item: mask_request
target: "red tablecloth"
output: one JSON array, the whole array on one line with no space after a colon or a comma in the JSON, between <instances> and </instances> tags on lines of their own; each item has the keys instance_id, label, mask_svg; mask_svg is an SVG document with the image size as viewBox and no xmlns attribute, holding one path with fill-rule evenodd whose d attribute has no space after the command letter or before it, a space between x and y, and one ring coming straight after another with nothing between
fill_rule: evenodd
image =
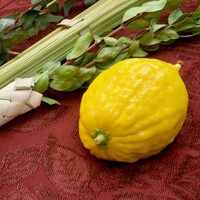
<instances>
[{"instance_id":1,"label":"red tablecloth","mask_svg":"<svg viewBox=\"0 0 200 200\"><path fill-rule=\"evenodd\" d=\"M57 98L62 104L61 106L50 106L43 104L41 107L14 120L0 129L0 199L13 200L27 200L32 199L47 200L68 199L77 200L82 199L86 200L90 199L123 200L195 200L200 199L200 35L196 37L177 41L174 45L161 48L157 53L151 54L151 57L157 58L169 62L174 63L178 60L184 61L184 66L181 70L181 75L187 87L189 94L189 108L186 121L180 133L174 142L158 155L134 164L124 164L109 162L98 160L90 155L88 151L84 149L80 141L78 133L79 106L84 89L69 93L51 93L51 95ZM0 0L0 16L17 11L23 11L30 5L28 0ZM21 50L28 47L53 29L56 29L54 25L46 31L42 31L39 35L20 44L15 47L16 50ZM200 0L187 0L182 7L185 11L193 11L199 4ZM70 14L71 17L84 9L83 4L78 2Z\"/></svg>"}]
</instances>

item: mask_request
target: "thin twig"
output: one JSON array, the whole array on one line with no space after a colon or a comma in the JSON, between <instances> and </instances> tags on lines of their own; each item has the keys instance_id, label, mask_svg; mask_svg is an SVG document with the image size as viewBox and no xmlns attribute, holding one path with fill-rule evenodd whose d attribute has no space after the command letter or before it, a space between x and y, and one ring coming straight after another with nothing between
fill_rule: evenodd
<instances>
[{"instance_id":1,"label":"thin twig","mask_svg":"<svg viewBox=\"0 0 200 200\"><path fill-rule=\"evenodd\" d=\"M94 60L84 66L86 68L88 68L96 64L96 60L94 58Z\"/></svg>"},{"instance_id":2,"label":"thin twig","mask_svg":"<svg viewBox=\"0 0 200 200\"><path fill-rule=\"evenodd\" d=\"M74 63L76 59L74 59L66 61L63 65L72 65Z\"/></svg>"}]
</instances>

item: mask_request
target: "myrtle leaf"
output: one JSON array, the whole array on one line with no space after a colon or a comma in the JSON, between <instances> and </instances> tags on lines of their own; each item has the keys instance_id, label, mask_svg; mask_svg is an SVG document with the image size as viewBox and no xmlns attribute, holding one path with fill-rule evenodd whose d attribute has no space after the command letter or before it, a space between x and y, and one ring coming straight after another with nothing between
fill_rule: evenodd
<instances>
[{"instance_id":1,"label":"myrtle leaf","mask_svg":"<svg viewBox=\"0 0 200 200\"><path fill-rule=\"evenodd\" d=\"M40 13L40 15L37 15L36 19L35 17L35 23L33 27L30 28L34 28L38 31L40 31L46 29L48 26L49 28L50 23L57 22L61 21L63 18L63 17L58 15L54 15L48 12L44 13Z\"/></svg>"},{"instance_id":2,"label":"myrtle leaf","mask_svg":"<svg viewBox=\"0 0 200 200\"><path fill-rule=\"evenodd\" d=\"M18 16L19 16L19 12L17 12L6 16L2 18L0 18L0 32L2 32L6 31L6 30L14 25Z\"/></svg>"},{"instance_id":3,"label":"myrtle leaf","mask_svg":"<svg viewBox=\"0 0 200 200\"><path fill-rule=\"evenodd\" d=\"M152 12L147 14L145 17L146 20L151 21L153 18L156 23L158 20L159 20L162 13L162 10L160 10L158 11Z\"/></svg>"},{"instance_id":4,"label":"myrtle leaf","mask_svg":"<svg viewBox=\"0 0 200 200\"><path fill-rule=\"evenodd\" d=\"M44 30L48 27L50 26L50 22L46 21L46 19L45 15L40 15L39 17L38 15L35 21L35 29L37 32L43 30Z\"/></svg>"},{"instance_id":5,"label":"myrtle leaf","mask_svg":"<svg viewBox=\"0 0 200 200\"><path fill-rule=\"evenodd\" d=\"M179 20L179 19L183 14L183 13L180 8L177 8L176 10L171 13L170 14L168 18L168 22L170 26L171 25L175 23L175 22Z\"/></svg>"},{"instance_id":6,"label":"myrtle leaf","mask_svg":"<svg viewBox=\"0 0 200 200\"><path fill-rule=\"evenodd\" d=\"M156 24L152 26L153 32L154 33L159 30L167 26L166 24Z\"/></svg>"},{"instance_id":7,"label":"myrtle leaf","mask_svg":"<svg viewBox=\"0 0 200 200\"><path fill-rule=\"evenodd\" d=\"M128 50L128 54L131 55L135 52L136 52L139 47L140 42L138 41L140 40L135 40L137 41L133 41L133 42L130 46Z\"/></svg>"},{"instance_id":8,"label":"myrtle leaf","mask_svg":"<svg viewBox=\"0 0 200 200\"><path fill-rule=\"evenodd\" d=\"M3 51L0 52L0 65L1 65L5 63L9 60L9 56L8 52L3 50Z\"/></svg>"},{"instance_id":9,"label":"myrtle leaf","mask_svg":"<svg viewBox=\"0 0 200 200\"><path fill-rule=\"evenodd\" d=\"M144 36L139 39L141 40L139 40L141 44L145 45L149 43L153 40L153 36L154 36L152 29L151 29L145 34L144 35Z\"/></svg>"},{"instance_id":10,"label":"myrtle leaf","mask_svg":"<svg viewBox=\"0 0 200 200\"><path fill-rule=\"evenodd\" d=\"M132 55L130 56L133 57L145 57L149 54L148 53L140 48L138 48L136 52Z\"/></svg>"},{"instance_id":11,"label":"myrtle leaf","mask_svg":"<svg viewBox=\"0 0 200 200\"><path fill-rule=\"evenodd\" d=\"M36 14L39 12L37 11L28 11L24 14L26 15L22 15L22 18L19 20L20 24L23 28L18 28L16 27L12 29L7 33L3 35L4 43L4 45L8 48L9 48L13 45L22 41L23 40L38 34L38 32L45 29L49 26L51 22L57 22L59 21L64 17L60 16L54 15L50 13L46 12L47 13L42 13ZM37 14L36 16L34 15Z\"/></svg>"},{"instance_id":12,"label":"myrtle leaf","mask_svg":"<svg viewBox=\"0 0 200 200\"><path fill-rule=\"evenodd\" d=\"M72 87L76 81L74 78L70 78L72 79L66 80L56 79L55 81L55 79L51 81L49 87L50 87L55 90L60 91L64 91Z\"/></svg>"},{"instance_id":13,"label":"myrtle leaf","mask_svg":"<svg viewBox=\"0 0 200 200\"><path fill-rule=\"evenodd\" d=\"M161 40L157 39L159 38L154 38L150 41L145 43L145 46L150 46L155 45L161 43Z\"/></svg>"},{"instance_id":14,"label":"myrtle leaf","mask_svg":"<svg viewBox=\"0 0 200 200\"><path fill-rule=\"evenodd\" d=\"M51 11L56 12L60 11L61 9L60 3L56 1L57 2L55 2L51 5L46 8Z\"/></svg>"},{"instance_id":15,"label":"myrtle leaf","mask_svg":"<svg viewBox=\"0 0 200 200\"><path fill-rule=\"evenodd\" d=\"M183 3L185 0L168 0L166 6L164 7L168 10L171 10L176 8L179 4Z\"/></svg>"},{"instance_id":16,"label":"myrtle leaf","mask_svg":"<svg viewBox=\"0 0 200 200\"><path fill-rule=\"evenodd\" d=\"M92 66L94 67L87 68L81 67L77 73L75 77L80 81L87 81L94 75L96 71L96 67Z\"/></svg>"},{"instance_id":17,"label":"myrtle leaf","mask_svg":"<svg viewBox=\"0 0 200 200\"><path fill-rule=\"evenodd\" d=\"M118 44L118 40L112 37L105 37L103 38L105 43L110 46L116 46Z\"/></svg>"},{"instance_id":18,"label":"myrtle leaf","mask_svg":"<svg viewBox=\"0 0 200 200\"><path fill-rule=\"evenodd\" d=\"M185 13L183 14L182 14L176 22L176 23L172 25L175 26L178 24L178 25L184 22L185 19L186 21L187 17L191 17L191 14L189 13Z\"/></svg>"},{"instance_id":19,"label":"myrtle leaf","mask_svg":"<svg viewBox=\"0 0 200 200\"><path fill-rule=\"evenodd\" d=\"M33 36L34 34L35 36L38 32L38 28L34 27L30 27L32 28L21 29L17 29L11 30L7 33L4 36L3 34L4 43L5 47L9 48L13 45L22 41L23 40Z\"/></svg>"},{"instance_id":20,"label":"myrtle leaf","mask_svg":"<svg viewBox=\"0 0 200 200\"><path fill-rule=\"evenodd\" d=\"M95 42L100 43L102 41L102 37L98 36L99 35L94 35L94 38Z\"/></svg>"},{"instance_id":21,"label":"myrtle leaf","mask_svg":"<svg viewBox=\"0 0 200 200\"><path fill-rule=\"evenodd\" d=\"M122 45L126 44L124 45L129 46L128 50L128 54L132 54L138 49L139 45L139 41L138 40L134 41L127 37L123 36L118 39L118 40L121 44Z\"/></svg>"},{"instance_id":22,"label":"myrtle leaf","mask_svg":"<svg viewBox=\"0 0 200 200\"><path fill-rule=\"evenodd\" d=\"M97 1L95 0L84 0L84 4L88 7L92 5Z\"/></svg>"},{"instance_id":23,"label":"myrtle leaf","mask_svg":"<svg viewBox=\"0 0 200 200\"><path fill-rule=\"evenodd\" d=\"M196 20L191 17L186 17L185 19L175 25L174 26L176 31L178 32L192 28L196 25Z\"/></svg>"},{"instance_id":24,"label":"myrtle leaf","mask_svg":"<svg viewBox=\"0 0 200 200\"><path fill-rule=\"evenodd\" d=\"M66 0L63 5L64 9L64 16L67 17L70 10L73 4L73 0Z\"/></svg>"},{"instance_id":25,"label":"myrtle leaf","mask_svg":"<svg viewBox=\"0 0 200 200\"><path fill-rule=\"evenodd\" d=\"M197 24L191 28L190 28L187 30L193 34L194 33L196 33L200 31L200 24Z\"/></svg>"},{"instance_id":26,"label":"myrtle leaf","mask_svg":"<svg viewBox=\"0 0 200 200\"><path fill-rule=\"evenodd\" d=\"M155 18L151 19L150 18L150 22L151 26L152 26L156 25L158 20Z\"/></svg>"},{"instance_id":27,"label":"myrtle leaf","mask_svg":"<svg viewBox=\"0 0 200 200\"><path fill-rule=\"evenodd\" d=\"M34 76L34 83L35 81L34 91L36 91L43 94L48 88L49 82L48 71L46 71L41 74Z\"/></svg>"},{"instance_id":28,"label":"myrtle leaf","mask_svg":"<svg viewBox=\"0 0 200 200\"><path fill-rule=\"evenodd\" d=\"M171 39L167 41L166 42L162 41L162 45L170 45L174 43L175 41L175 39Z\"/></svg>"},{"instance_id":29,"label":"myrtle leaf","mask_svg":"<svg viewBox=\"0 0 200 200\"><path fill-rule=\"evenodd\" d=\"M32 9L31 10L39 11L43 11L42 8L42 6L40 5L36 7L35 7Z\"/></svg>"},{"instance_id":30,"label":"myrtle leaf","mask_svg":"<svg viewBox=\"0 0 200 200\"><path fill-rule=\"evenodd\" d=\"M56 105L54 104L61 105L59 102L54 99L44 96L42 97L42 101L50 105Z\"/></svg>"},{"instance_id":31,"label":"myrtle leaf","mask_svg":"<svg viewBox=\"0 0 200 200\"><path fill-rule=\"evenodd\" d=\"M73 50L72 48L71 54L70 52L67 56L67 60L69 60L74 59L79 57L83 54L84 54L87 49L90 45L93 39L92 34L92 33L93 32L89 31L87 32L78 38L75 44Z\"/></svg>"},{"instance_id":32,"label":"myrtle leaf","mask_svg":"<svg viewBox=\"0 0 200 200\"><path fill-rule=\"evenodd\" d=\"M94 75L93 75L91 79L90 79L81 86L83 88L87 88L89 85L90 84L92 83L95 78L96 80L96 78L103 70L98 68L97 67Z\"/></svg>"},{"instance_id":33,"label":"myrtle leaf","mask_svg":"<svg viewBox=\"0 0 200 200\"><path fill-rule=\"evenodd\" d=\"M117 56L117 57L113 59L108 61L102 62L97 63L97 67L102 70L108 69L110 67L116 63L118 63L120 61L125 59L129 57L128 53L126 52L127 53L122 53Z\"/></svg>"},{"instance_id":34,"label":"myrtle leaf","mask_svg":"<svg viewBox=\"0 0 200 200\"><path fill-rule=\"evenodd\" d=\"M157 51L159 49L160 45L158 43L152 46L145 46L142 48L146 51L151 52Z\"/></svg>"},{"instance_id":35,"label":"myrtle leaf","mask_svg":"<svg viewBox=\"0 0 200 200\"><path fill-rule=\"evenodd\" d=\"M165 6L167 2L167 0L159 0L157 1L153 1L145 3L141 6L137 7L134 7L127 10L124 15L123 18L122 22L129 21L127 20L131 19L136 16L140 13L147 12L154 12L162 10Z\"/></svg>"},{"instance_id":36,"label":"myrtle leaf","mask_svg":"<svg viewBox=\"0 0 200 200\"><path fill-rule=\"evenodd\" d=\"M193 11L192 17L196 17L200 16L200 4L194 12Z\"/></svg>"},{"instance_id":37,"label":"myrtle leaf","mask_svg":"<svg viewBox=\"0 0 200 200\"><path fill-rule=\"evenodd\" d=\"M63 81L71 79L78 71L79 69L80 68L75 66L69 65L63 65L58 67L51 73L51 77L50 78L54 80L58 80L59 82L59 80Z\"/></svg>"},{"instance_id":38,"label":"myrtle leaf","mask_svg":"<svg viewBox=\"0 0 200 200\"><path fill-rule=\"evenodd\" d=\"M63 17L58 15L54 15L48 12L44 14L46 16L44 17L43 17L45 21L46 22L50 22L50 23L54 22L58 22L62 20L63 18Z\"/></svg>"},{"instance_id":39,"label":"myrtle leaf","mask_svg":"<svg viewBox=\"0 0 200 200\"><path fill-rule=\"evenodd\" d=\"M171 29L166 29L162 30L159 34L157 34L156 38L160 40L165 42L172 39L178 39L179 37L179 36L176 31L175 31Z\"/></svg>"},{"instance_id":40,"label":"myrtle leaf","mask_svg":"<svg viewBox=\"0 0 200 200\"><path fill-rule=\"evenodd\" d=\"M121 47L105 47L101 49L98 53L96 59L97 62L102 62L113 59L114 58L120 53L121 49Z\"/></svg>"},{"instance_id":41,"label":"myrtle leaf","mask_svg":"<svg viewBox=\"0 0 200 200\"><path fill-rule=\"evenodd\" d=\"M128 45L129 47L132 43L133 45L133 40L132 40L129 38L125 36L123 36L118 39L119 43Z\"/></svg>"},{"instance_id":42,"label":"myrtle leaf","mask_svg":"<svg viewBox=\"0 0 200 200\"><path fill-rule=\"evenodd\" d=\"M86 54L81 56L74 61L74 65L77 66L81 65L83 62L85 58L85 56L87 53Z\"/></svg>"},{"instance_id":43,"label":"myrtle leaf","mask_svg":"<svg viewBox=\"0 0 200 200\"><path fill-rule=\"evenodd\" d=\"M58 61L50 61L46 63L43 67L43 71L48 71L50 75L59 67L61 66L61 63Z\"/></svg>"},{"instance_id":44,"label":"myrtle leaf","mask_svg":"<svg viewBox=\"0 0 200 200\"><path fill-rule=\"evenodd\" d=\"M64 91L66 92L70 92L75 90L81 87L82 87L82 86L84 82L85 81L78 81L77 79L73 79L75 80L73 85L69 88Z\"/></svg>"},{"instance_id":45,"label":"myrtle leaf","mask_svg":"<svg viewBox=\"0 0 200 200\"><path fill-rule=\"evenodd\" d=\"M86 53L83 60L82 61L79 65L81 67L83 67L87 64L94 60L96 56L96 53Z\"/></svg>"},{"instance_id":46,"label":"myrtle leaf","mask_svg":"<svg viewBox=\"0 0 200 200\"><path fill-rule=\"evenodd\" d=\"M149 27L149 22L145 20L141 19L136 19L138 20L135 20L129 24L129 25L125 28L129 30L136 29L140 29L144 28Z\"/></svg>"},{"instance_id":47,"label":"myrtle leaf","mask_svg":"<svg viewBox=\"0 0 200 200\"><path fill-rule=\"evenodd\" d=\"M35 20L39 13L38 11L34 10L29 10L27 11L21 15L18 21L18 25L22 27L29 27L33 26L33 24Z\"/></svg>"},{"instance_id":48,"label":"myrtle leaf","mask_svg":"<svg viewBox=\"0 0 200 200\"><path fill-rule=\"evenodd\" d=\"M39 4L41 0L31 0L32 5L34 6L38 4L38 2Z\"/></svg>"},{"instance_id":49,"label":"myrtle leaf","mask_svg":"<svg viewBox=\"0 0 200 200\"><path fill-rule=\"evenodd\" d=\"M12 51L11 49L7 48L3 42L1 44L1 40L0 42L0 64L1 62L4 63L4 61L8 61L9 59L9 54L17 55L20 53Z\"/></svg>"}]
</instances>

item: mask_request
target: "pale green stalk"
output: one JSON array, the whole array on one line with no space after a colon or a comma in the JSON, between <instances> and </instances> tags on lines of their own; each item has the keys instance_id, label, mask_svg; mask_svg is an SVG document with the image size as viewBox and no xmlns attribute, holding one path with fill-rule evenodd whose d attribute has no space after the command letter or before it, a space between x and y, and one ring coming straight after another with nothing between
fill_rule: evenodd
<instances>
[{"instance_id":1,"label":"pale green stalk","mask_svg":"<svg viewBox=\"0 0 200 200\"><path fill-rule=\"evenodd\" d=\"M57 60L61 61L65 59L66 56L72 48L76 40L80 36L80 32L89 27L93 32L93 34L99 35L107 29L111 29L119 25L121 22L122 17L125 11L132 6L137 6L143 3L148 0L101 0L74 18L84 18L84 20L72 27L68 29L64 27L61 27L51 33L33 45L16 57L4 65L0 69L0 88L5 86L16 78L19 77L29 77L33 75L33 74L42 70L42 66L49 60Z\"/></svg>"}]
</instances>

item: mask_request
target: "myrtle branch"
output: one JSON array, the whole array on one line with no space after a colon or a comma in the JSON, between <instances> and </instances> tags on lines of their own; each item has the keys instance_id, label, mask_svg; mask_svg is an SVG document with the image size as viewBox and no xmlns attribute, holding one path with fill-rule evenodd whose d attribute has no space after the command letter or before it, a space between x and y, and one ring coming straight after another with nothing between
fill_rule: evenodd
<instances>
[{"instance_id":1,"label":"myrtle branch","mask_svg":"<svg viewBox=\"0 0 200 200\"><path fill-rule=\"evenodd\" d=\"M127 26L135 20L138 19L144 15L144 13L141 13L139 14L135 17L123 23L117 28L107 35L105 36L107 37L111 37L126 29ZM97 47L102 43L102 39L100 42L96 42L96 40L86 51L86 53L91 51ZM74 63L78 58L70 60L69 60L62 65L73 65ZM95 61L90 62L93 63L93 64L88 63L85 67L87 68L91 66L95 63Z\"/></svg>"}]
</instances>

